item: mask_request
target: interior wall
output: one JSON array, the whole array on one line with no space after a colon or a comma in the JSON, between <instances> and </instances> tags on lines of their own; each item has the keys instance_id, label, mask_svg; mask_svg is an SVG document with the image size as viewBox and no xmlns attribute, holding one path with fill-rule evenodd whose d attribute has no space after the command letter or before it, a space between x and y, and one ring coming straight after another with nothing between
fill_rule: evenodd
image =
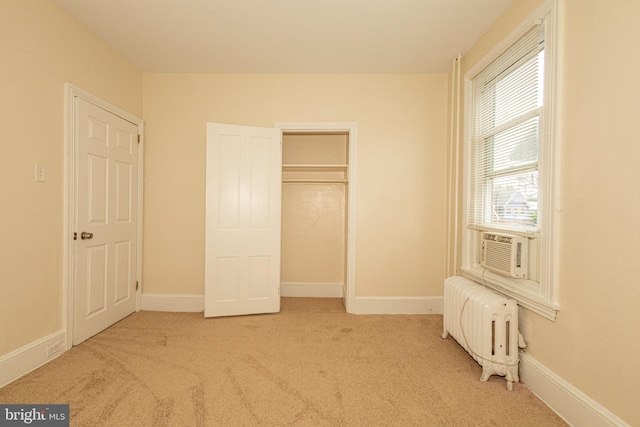
<instances>
[{"instance_id":1,"label":"interior wall","mask_svg":"<svg viewBox=\"0 0 640 427\"><path fill-rule=\"evenodd\" d=\"M640 39L640 1L561 0L561 31L563 35L559 88L560 164L559 213L560 225L558 262L553 267L557 269L560 309L555 323L523 309L521 329L529 345L526 352L582 392L631 425L640 425L637 397L640 393L640 371L636 355L640 353L640 341L636 329L640 322L640 312L637 308L640 292L637 279L640 275L640 226L640 188L634 184L640 182L640 170L637 166L640 150L634 125L640 108L640 84L637 77L640 61L637 44ZM543 1L517 0L463 59L463 73L470 68L497 43L511 31Z\"/></svg>"},{"instance_id":2,"label":"interior wall","mask_svg":"<svg viewBox=\"0 0 640 427\"><path fill-rule=\"evenodd\" d=\"M144 75L145 162L144 251L144 294L204 294L205 124L212 122L271 127L277 122L358 122L356 291L356 296L440 296L444 277L447 75L255 75L155 74Z\"/></svg>"},{"instance_id":3,"label":"interior wall","mask_svg":"<svg viewBox=\"0 0 640 427\"><path fill-rule=\"evenodd\" d=\"M302 286L316 284L344 284L346 247L346 185L341 183L330 183L286 182L287 179L295 180L314 179L344 179L346 171L304 170L288 171L283 171L282 212L282 225L281 282L295 284ZM283 139L283 165L291 164L320 165L343 165L347 163L348 135L328 134L311 135L307 134L284 134Z\"/></svg>"},{"instance_id":4,"label":"interior wall","mask_svg":"<svg viewBox=\"0 0 640 427\"><path fill-rule=\"evenodd\" d=\"M2 132L2 155L0 159L0 194L3 200L0 215L0 356L63 328L63 273L64 117L64 83L68 82L138 116L142 116L142 73L110 48L82 27L48 0L1 0L0 5L0 94L0 128ZM45 165L46 182L34 182L35 163Z\"/></svg>"}]
</instances>

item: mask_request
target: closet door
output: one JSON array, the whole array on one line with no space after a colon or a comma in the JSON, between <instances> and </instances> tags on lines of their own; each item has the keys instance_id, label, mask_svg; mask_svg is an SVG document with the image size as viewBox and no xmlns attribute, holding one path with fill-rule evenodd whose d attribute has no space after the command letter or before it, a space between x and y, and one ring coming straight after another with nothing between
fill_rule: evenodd
<instances>
[{"instance_id":1,"label":"closet door","mask_svg":"<svg viewBox=\"0 0 640 427\"><path fill-rule=\"evenodd\" d=\"M238 315L279 312L280 307L281 193L282 164L281 145L281 133L280 129L239 126L209 123L207 128L205 272L205 317Z\"/></svg>"}]
</instances>

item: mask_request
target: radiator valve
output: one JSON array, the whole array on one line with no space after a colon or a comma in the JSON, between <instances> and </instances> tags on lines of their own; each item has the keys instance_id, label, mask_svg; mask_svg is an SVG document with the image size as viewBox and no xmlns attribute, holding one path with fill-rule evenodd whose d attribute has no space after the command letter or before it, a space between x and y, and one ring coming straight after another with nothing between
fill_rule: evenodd
<instances>
[{"instance_id":1,"label":"radiator valve","mask_svg":"<svg viewBox=\"0 0 640 427\"><path fill-rule=\"evenodd\" d=\"M523 335L519 332L518 337L518 347L521 349L523 349L527 347L527 344L524 339Z\"/></svg>"}]
</instances>

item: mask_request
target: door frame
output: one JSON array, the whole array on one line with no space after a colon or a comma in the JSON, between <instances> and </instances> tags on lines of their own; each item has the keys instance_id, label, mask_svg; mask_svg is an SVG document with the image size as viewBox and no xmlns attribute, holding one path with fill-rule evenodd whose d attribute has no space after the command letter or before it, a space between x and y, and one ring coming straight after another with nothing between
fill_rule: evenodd
<instances>
[{"instance_id":1,"label":"door frame","mask_svg":"<svg viewBox=\"0 0 640 427\"><path fill-rule=\"evenodd\" d=\"M280 129L283 134L289 132L312 133L343 132L348 134L348 172L347 229L346 284L345 282L346 291L344 296L345 308L347 313L355 313L355 279L356 255L357 187L357 150L358 128L357 122L275 122L274 127Z\"/></svg>"},{"instance_id":2,"label":"door frame","mask_svg":"<svg viewBox=\"0 0 640 427\"><path fill-rule=\"evenodd\" d=\"M66 349L70 349L73 345L74 323L74 291L75 287L74 274L76 261L75 254L74 236L76 219L76 199L75 182L77 165L75 159L77 143L76 136L76 121L78 112L75 106L74 98L78 97L130 122L137 126L140 137L137 162L138 174L138 192L137 203L138 207L137 224L136 279L139 284L136 294L135 311L139 311L141 307L142 281L142 262L143 176L144 124L143 120L69 83L65 83L64 88L65 92L64 161L64 196L63 219L63 290L62 295L63 317L63 328L66 332Z\"/></svg>"}]
</instances>

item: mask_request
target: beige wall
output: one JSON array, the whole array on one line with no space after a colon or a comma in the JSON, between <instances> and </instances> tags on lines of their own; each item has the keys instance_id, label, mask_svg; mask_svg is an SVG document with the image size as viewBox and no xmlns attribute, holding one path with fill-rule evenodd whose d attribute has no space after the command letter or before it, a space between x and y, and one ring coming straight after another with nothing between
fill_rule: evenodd
<instances>
[{"instance_id":1,"label":"beige wall","mask_svg":"<svg viewBox=\"0 0 640 427\"><path fill-rule=\"evenodd\" d=\"M640 29L640 2L628 0L563 0L562 32L563 36L559 122L561 132L560 197L560 216L559 255L557 264L560 308L556 322L552 322L525 310L520 326L529 344L528 354L631 425L639 425L640 367L637 358L640 353L640 336L637 330L640 323L640 287L637 282L640 275L640 170L638 163L640 155L636 126L640 112L640 84L638 80ZM465 57L463 69L468 69L542 2L531 0L518 0Z\"/></svg>"},{"instance_id":2,"label":"beige wall","mask_svg":"<svg viewBox=\"0 0 640 427\"><path fill-rule=\"evenodd\" d=\"M205 123L212 122L272 127L275 122L307 121L346 121L358 123L358 168L356 296L424 296L441 295L444 275L446 130L447 98L447 75L214 75L192 74L144 74L144 112L146 136L145 158L144 293L163 294L204 294Z\"/></svg>"},{"instance_id":3,"label":"beige wall","mask_svg":"<svg viewBox=\"0 0 640 427\"><path fill-rule=\"evenodd\" d=\"M64 83L69 82L134 114L142 116L142 73L71 19L48 0L1 0L0 8L0 127L2 131L0 165L0 195L2 202L0 215L0 356L61 329L63 325L62 298L63 235ZM46 183L34 182L34 167L37 162L46 167Z\"/></svg>"}]
</instances>

